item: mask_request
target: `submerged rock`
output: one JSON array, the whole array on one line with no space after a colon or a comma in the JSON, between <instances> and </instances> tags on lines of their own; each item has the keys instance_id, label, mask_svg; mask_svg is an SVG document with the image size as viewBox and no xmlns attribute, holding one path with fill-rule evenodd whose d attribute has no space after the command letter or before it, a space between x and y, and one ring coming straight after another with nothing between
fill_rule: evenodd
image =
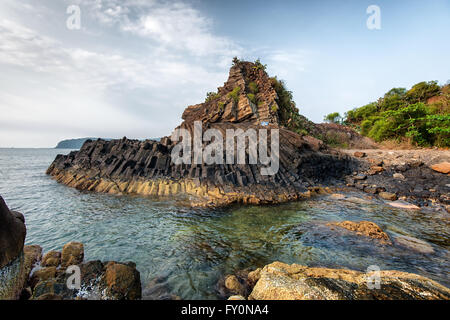
<instances>
[{"instance_id":1,"label":"submerged rock","mask_svg":"<svg viewBox=\"0 0 450 320\"><path fill-rule=\"evenodd\" d=\"M312 268L295 264L290 265L279 262L275 262L266 266L261 270L259 278L248 299L257 300L383 300L412 299L417 300L450 299L450 290L436 282L430 279L414 274L396 271L379 271L380 284L378 289L373 279L377 276L376 272L365 273L346 269Z\"/></svg>"},{"instance_id":2,"label":"submerged rock","mask_svg":"<svg viewBox=\"0 0 450 320\"><path fill-rule=\"evenodd\" d=\"M362 235L370 238L379 240L380 242L388 244L392 244L390 239L388 235L384 232L382 230L379 226L372 222L368 221L352 222L354 221L345 221L341 222L336 222L327 224L330 226L337 226L354 232L358 235Z\"/></svg>"},{"instance_id":3,"label":"submerged rock","mask_svg":"<svg viewBox=\"0 0 450 320\"><path fill-rule=\"evenodd\" d=\"M432 246L426 242L422 240L413 237L407 236L403 236L403 235L396 238L395 237L395 242L396 244L414 251L425 254L429 254L434 252L434 250Z\"/></svg>"}]
</instances>

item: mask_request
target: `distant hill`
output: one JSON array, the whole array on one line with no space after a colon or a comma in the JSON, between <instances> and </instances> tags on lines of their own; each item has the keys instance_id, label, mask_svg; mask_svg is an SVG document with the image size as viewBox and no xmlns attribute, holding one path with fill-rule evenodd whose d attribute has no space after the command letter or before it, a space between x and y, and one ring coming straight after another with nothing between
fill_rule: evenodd
<instances>
[{"instance_id":1,"label":"distant hill","mask_svg":"<svg viewBox=\"0 0 450 320\"><path fill-rule=\"evenodd\" d=\"M96 140L100 138L89 137L86 138L70 139L60 141L55 148L56 149L80 149L87 140ZM160 138L154 138L150 140L160 141ZM107 140L108 141L113 139L107 138L102 138L100 139Z\"/></svg>"},{"instance_id":2,"label":"distant hill","mask_svg":"<svg viewBox=\"0 0 450 320\"><path fill-rule=\"evenodd\" d=\"M94 138L90 137L92 138L83 138L73 139L63 140L59 142L55 148L58 149L80 149L84 143L86 141L90 139L93 140L97 139L99 138Z\"/></svg>"}]
</instances>

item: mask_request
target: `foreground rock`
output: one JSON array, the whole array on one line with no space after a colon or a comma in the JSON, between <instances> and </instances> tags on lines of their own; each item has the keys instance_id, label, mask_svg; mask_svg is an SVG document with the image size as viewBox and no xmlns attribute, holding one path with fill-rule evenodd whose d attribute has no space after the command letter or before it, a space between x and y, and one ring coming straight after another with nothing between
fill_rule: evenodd
<instances>
[{"instance_id":1,"label":"foreground rock","mask_svg":"<svg viewBox=\"0 0 450 320\"><path fill-rule=\"evenodd\" d=\"M16 299L20 294L24 280L27 276L27 267L25 263L26 261L23 250L26 233L25 221L24 217L21 213L10 211L2 197L0 195L0 299Z\"/></svg>"},{"instance_id":2,"label":"foreground rock","mask_svg":"<svg viewBox=\"0 0 450 320\"><path fill-rule=\"evenodd\" d=\"M318 139L291 131L282 126L281 115L281 105L273 83L264 70L250 62L237 62L230 70L228 81L220 88L215 96L203 103L187 107L183 115L184 122L177 128L188 131L193 146L194 123L199 122L204 133L208 129L216 129L222 136L225 147L226 130L244 130L279 129L279 169L275 175L265 175L264 171L268 166L259 161L255 164L248 164L249 148L245 148L246 164L216 164L219 158L226 163L225 153L219 154L214 164L180 164L174 165L171 155L177 143L166 136L159 142L150 140L142 141L125 139L108 141L102 140L92 141L88 140L78 152L71 152L68 156L58 155L46 172L60 182L77 189L116 194L130 194L164 196L172 196L178 194L191 196L194 205L210 205L215 206L233 203L268 204L301 199L309 196L308 188L343 180L344 176L352 171L356 164L353 159L328 148ZM267 139L268 147L268 156L273 155L271 146L272 140L269 130ZM203 150L212 144L202 142ZM233 163L238 163L236 150ZM238 136L245 139L242 131ZM192 163L194 159L193 154L190 158Z\"/></svg>"},{"instance_id":3,"label":"foreground rock","mask_svg":"<svg viewBox=\"0 0 450 320\"><path fill-rule=\"evenodd\" d=\"M421 300L450 299L450 290L436 282L427 278L414 274L396 271L380 271L381 282L379 289L369 289L367 280L374 276L375 272L367 273L342 269L314 268L293 264L289 265L279 262L274 262L261 269L258 273L258 279L247 299L254 300L395 300L399 299L404 300L410 299ZM372 280L370 284L376 284Z\"/></svg>"},{"instance_id":4,"label":"foreground rock","mask_svg":"<svg viewBox=\"0 0 450 320\"><path fill-rule=\"evenodd\" d=\"M36 300L70 300L77 299L100 300L135 300L141 298L141 290L140 275L136 268L135 264L131 262L126 263L93 261L83 262L84 252L84 248L83 244L75 242L70 242L63 247L62 254L56 251L51 251L44 256L49 257L63 257L58 264L54 263L50 266L36 268L28 282L31 299ZM68 269L70 266L77 266L81 272L81 285L80 289L73 289L67 286L74 283L68 278L73 275L73 271Z\"/></svg>"},{"instance_id":5,"label":"foreground rock","mask_svg":"<svg viewBox=\"0 0 450 320\"><path fill-rule=\"evenodd\" d=\"M23 250L26 233L25 220L23 215L18 212L10 211L1 195L0 198L0 268L4 267L16 259Z\"/></svg>"}]
</instances>

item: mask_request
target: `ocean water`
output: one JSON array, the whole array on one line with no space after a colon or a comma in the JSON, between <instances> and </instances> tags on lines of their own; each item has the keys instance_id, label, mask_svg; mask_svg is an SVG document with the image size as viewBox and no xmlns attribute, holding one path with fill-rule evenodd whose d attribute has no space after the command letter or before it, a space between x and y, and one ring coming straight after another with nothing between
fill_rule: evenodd
<instances>
[{"instance_id":1,"label":"ocean water","mask_svg":"<svg viewBox=\"0 0 450 320\"><path fill-rule=\"evenodd\" d=\"M429 211L408 211L391 208L381 201L367 199L365 194L350 194L348 200L336 200L326 195L306 201L272 206L235 206L224 209L192 209L177 199L161 199L82 192L57 183L44 173L58 153L67 154L71 150L39 149L0 149L0 193L10 208L21 212L25 215L27 227L26 244L40 244L46 251L54 249L60 250L64 244L70 241L84 242L86 260L99 260L134 261L141 274L142 287L156 299L176 295L183 299L218 299L217 281L223 276L241 269L254 269L274 261L324 267L347 268L363 271L375 264L384 270L399 270L421 274L450 287L450 217L448 213ZM394 239L394 246L385 246L373 241L332 231L326 225L329 221L366 220L375 222ZM399 236L411 236L426 242L433 252L425 254L398 245L395 241Z\"/></svg>"}]
</instances>

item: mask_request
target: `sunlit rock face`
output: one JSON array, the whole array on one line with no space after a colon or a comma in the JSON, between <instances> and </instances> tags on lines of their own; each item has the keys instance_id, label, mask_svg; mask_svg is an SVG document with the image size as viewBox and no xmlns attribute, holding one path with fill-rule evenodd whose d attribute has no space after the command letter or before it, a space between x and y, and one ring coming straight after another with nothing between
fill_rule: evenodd
<instances>
[{"instance_id":1,"label":"sunlit rock face","mask_svg":"<svg viewBox=\"0 0 450 320\"><path fill-rule=\"evenodd\" d=\"M196 164L195 151L189 157L190 161L175 165L171 155L179 141L166 137L157 142L150 140L142 141L125 139L108 141L100 140L86 142L81 149L66 156L59 155L46 172L60 182L77 189L118 194L130 194L164 196L187 195L192 205L207 205L216 206L234 203L265 204L296 200L311 196L310 188L325 183L329 184L337 181L353 170L357 163L349 157L328 149L320 140L288 130L285 126L289 120L279 118L284 115L273 81L260 65L248 62L238 62L230 69L228 81L203 103L187 107L182 116L184 121L174 130L185 129L194 151L196 146L204 151L214 142L222 142L223 150L215 149L210 153L216 160L208 165L202 157ZM257 162L250 163L249 138L244 136L253 131L256 135ZM237 164L238 144L241 137L245 144L245 161ZM233 140L233 145L227 149L226 138L230 129L239 137ZM219 135L208 141L203 134L210 129L216 129ZM261 161L263 154L258 147L265 142L267 162ZM234 150L232 161L227 160L227 150ZM269 167L277 169L268 175L263 171ZM200 131L200 143L196 145L198 136L196 128ZM278 135L271 136L276 131Z\"/></svg>"}]
</instances>

